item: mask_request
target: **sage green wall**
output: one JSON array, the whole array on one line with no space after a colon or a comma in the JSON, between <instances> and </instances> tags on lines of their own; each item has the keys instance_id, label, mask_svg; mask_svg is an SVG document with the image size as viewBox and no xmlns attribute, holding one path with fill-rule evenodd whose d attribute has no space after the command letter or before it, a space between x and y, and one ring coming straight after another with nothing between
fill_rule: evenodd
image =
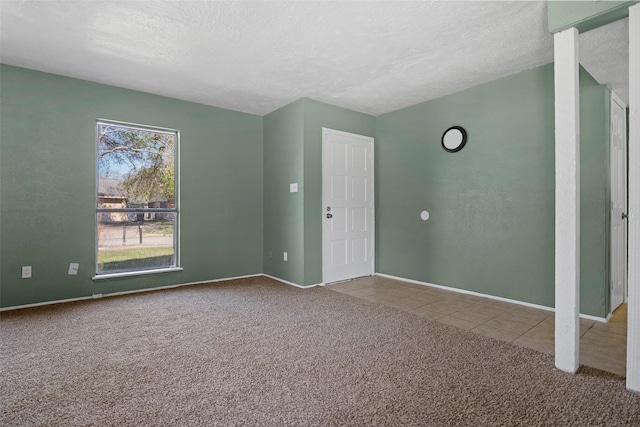
<instances>
[{"instance_id":1,"label":"sage green wall","mask_svg":"<svg viewBox=\"0 0 640 427\"><path fill-rule=\"evenodd\" d=\"M265 272L296 284L309 285L322 282L322 127L376 137L376 271L545 305L553 305L554 222L553 71L552 64L376 118L304 98L262 118L221 109L4 65L0 70L1 97L0 214L0 303L2 307ZM95 228L95 118L102 118L180 129L181 138L181 272L93 282ZM608 305L608 91L583 71L581 75L582 269L581 303L583 312L604 317ZM469 145L457 154L444 153L439 142L445 126L463 124L469 132ZM33 279L20 279L20 266L33 265ZM68 262L80 262L80 276L67 276ZM423 223L418 217L422 209L430 210L431 219ZM289 193L289 183L298 182L299 193ZM283 262L282 252L288 251L289 261Z\"/></svg>"},{"instance_id":2,"label":"sage green wall","mask_svg":"<svg viewBox=\"0 0 640 427\"><path fill-rule=\"evenodd\" d=\"M373 137L375 133L376 120L374 116L369 115L307 99L304 99L304 182L304 209L305 285L321 284L323 280L322 269L322 223L323 219L322 192L322 127Z\"/></svg>"},{"instance_id":3,"label":"sage green wall","mask_svg":"<svg viewBox=\"0 0 640 427\"><path fill-rule=\"evenodd\" d=\"M304 154L304 100L299 100L265 116L264 121L264 273L298 284L304 284L304 202L303 198L304 184L303 158ZM298 183L299 191L291 194L289 188L291 183ZM288 252L288 262L283 260L284 251ZM272 258L268 257L271 251Z\"/></svg>"},{"instance_id":4,"label":"sage green wall","mask_svg":"<svg viewBox=\"0 0 640 427\"><path fill-rule=\"evenodd\" d=\"M610 189L610 144L609 140L610 92L607 87L593 81L588 85L583 83L580 93L581 133L580 147L581 171L581 229L580 241L581 283L581 312L605 318L609 312L610 298L609 284L610 280Z\"/></svg>"},{"instance_id":5,"label":"sage green wall","mask_svg":"<svg viewBox=\"0 0 640 427\"><path fill-rule=\"evenodd\" d=\"M301 99L266 116L264 120L264 263L265 273L304 286L322 283L322 127L371 136L375 134L375 117L308 99ZM289 184L296 182L299 186L299 193L289 193ZM288 261L283 261L283 251L288 251ZM274 258L268 258L271 252Z\"/></svg>"},{"instance_id":6,"label":"sage green wall","mask_svg":"<svg viewBox=\"0 0 640 427\"><path fill-rule=\"evenodd\" d=\"M262 158L262 117L255 116L35 71L2 65L0 69L1 102L0 207L1 217L0 266L0 303L3 307L88 296L97 293L115 292L252 274L262 273ZM97 118L116 120L178 129L181 133L180 161L181 195L181 264L185 271L93 282L91 278L95 272L95 122ZM69 262L80 262L80 275L67 276ZM20 279L22 265L33 265L33 278Z\"/></svg>"},{"instance_id":7,"label":"sage green wall","mask_svg":"<svg viewBox=\"0 0 640 427\"><path fill-rule=\"evenodd\" d=\"M554 116L553 63L378 117L376 145L376 272L548 306L554 306ZM608 146L603 128L608 128L605 92L586 72L581 72L581 113L582 223L581 312L598 316L606 315L606 216L607 159L603 156ZM468 132L468 144L462 151L453 154L443 151L440 141L443 131L451 125L462 125ZM424 223L419 217L422 210L430 211L430 219Z\"/></svg>"},{"instance_id":8,"label":"sage green wall","mask_svg":"<svg viewBox=\"0 0 640 427\"><path fill-rule=\"evenodd\" d=\"M628 17L628 8L639 1L611 1L592 0L588 1L548 1L548 21L549 31L555 33L575 26L580 32L585 32L621 19Z\"/></svg>"}]
</instances>

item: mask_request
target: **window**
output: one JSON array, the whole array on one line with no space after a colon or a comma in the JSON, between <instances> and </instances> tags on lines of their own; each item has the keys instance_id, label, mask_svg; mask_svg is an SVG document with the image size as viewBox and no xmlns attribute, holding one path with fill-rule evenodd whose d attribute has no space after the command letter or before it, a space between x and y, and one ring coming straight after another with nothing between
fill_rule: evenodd
<instances>
[{"instance_id":1,"label":"window","mask_svg":"<svg viewBox=\"0 0 640 427\"><path fill-rule=\"evenodd\" d=\"M178 267L178 244L177 227L179 216L177 176L179 132L172 130L147 127L114 122L98 121L96 132L97 145L96 252L96 275L131 274Z\"/></svg>"}]
</instances>

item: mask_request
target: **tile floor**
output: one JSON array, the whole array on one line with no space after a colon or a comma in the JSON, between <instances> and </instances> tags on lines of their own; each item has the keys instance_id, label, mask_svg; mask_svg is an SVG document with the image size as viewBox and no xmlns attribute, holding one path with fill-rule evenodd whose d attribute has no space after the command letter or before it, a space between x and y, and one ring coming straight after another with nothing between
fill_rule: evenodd
<instances>
[{"instance_id":1,"label":"tile floor","mask_svg":"<svg viewBox=\"0 0 640 427\"><path fill-rule=\"evenodd\" d=\"M550 354L554 354L554 313L552 312L482 297L474 296L396 280L378 276L371 276L345 282L329 285L328 289L392 307L487 336ZM627 328L626 304L618 308L607 324L581 318L580 363L624 376L626 375L626 334Z\"/></svg>"}]
</instances>

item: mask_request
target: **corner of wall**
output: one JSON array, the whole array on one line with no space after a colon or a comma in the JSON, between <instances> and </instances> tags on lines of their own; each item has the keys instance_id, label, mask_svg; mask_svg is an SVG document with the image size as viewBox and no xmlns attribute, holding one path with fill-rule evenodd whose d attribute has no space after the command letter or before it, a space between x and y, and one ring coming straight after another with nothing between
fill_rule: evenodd
<instances>
[{"instance_id":1,"label":"corner of wall","mask_svg":"<svg viewBox=\"0 0 640 427\"><path fill-rule=\"evenodd\" d=\"M300 99L273 112L264 117L263 144L263 211L263 272L286 281L299 284L303 283L304 275L304 206L303 201L304 187L303 152L304 128L304 100ZM291 183L298 183L298 192L290 192ZM287 261L283 260L285 251L287 255Z\"/></svg>"}]
</instances>

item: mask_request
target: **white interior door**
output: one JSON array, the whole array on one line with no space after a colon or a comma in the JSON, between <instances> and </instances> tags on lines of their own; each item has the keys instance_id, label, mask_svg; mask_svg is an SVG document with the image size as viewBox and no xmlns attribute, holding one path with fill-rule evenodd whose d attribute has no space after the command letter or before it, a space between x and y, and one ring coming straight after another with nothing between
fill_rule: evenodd
<instances>
[{"instance_id":1,"label":"white interior door","mask_svg":"<svg viewBox=\"0 0 640 427\"><path fill-rule=\"evenodd\" d=\"M611 104L610 138L611 150L611 307L611 311L615 310L626 298L627 272L627 184L626 111L623 103L612 91Z\"/></svg>"},{"instance_id":2,"label":"white interior door","mask_svg":"<svg viewBox=\"0 0 640 427\"><path fill-rule=\"evenodd\" d=\"M329 129L323 127L323 159L323 283L331 283L374 274L374 198L373 151L373 138Z\"/></svg>"}]
</instances>

